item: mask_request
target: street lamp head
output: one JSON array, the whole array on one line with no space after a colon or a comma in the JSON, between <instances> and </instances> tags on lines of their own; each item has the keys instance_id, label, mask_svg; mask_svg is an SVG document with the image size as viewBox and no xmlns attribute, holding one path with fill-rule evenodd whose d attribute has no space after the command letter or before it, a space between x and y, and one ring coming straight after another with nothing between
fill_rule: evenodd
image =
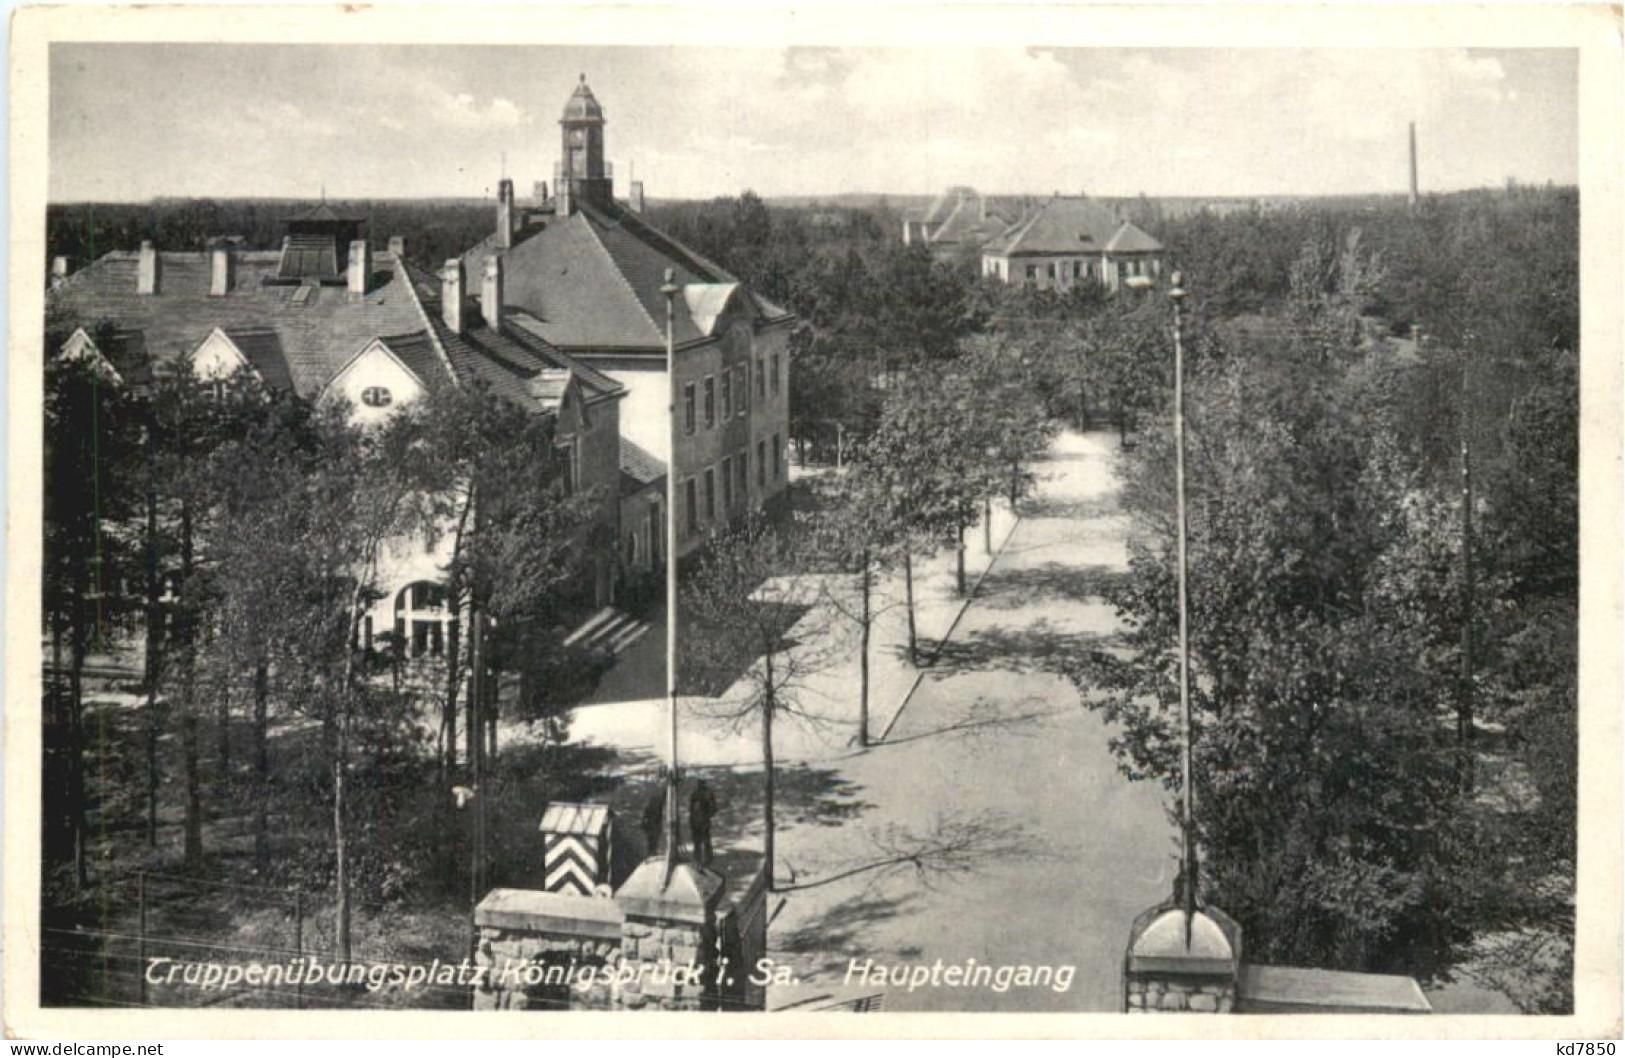
<instances>
[{"instance_id":1,"label":"street lamp head","mask_svg":"<svg viewBox=\"0 0 1625 1058\"><path fill-rule=\"evenodd\" d=\"M1182 301L1186 296L1186 292L1184 288L1184 277L1182 271L1174 271L1171 277L1171 288L1169 294L1170 298L1177 302Z\"/></svg>"},{"instance_id":2,"label":"street lamp head","mask_svg":"<svg viewBox=\"0 0 1625 1058\"><path fill-rule=\"evenodd\" d=\"M659 291L668 299L674 298L679 293L680 288L675 281L675 273L673 269L667 268L664 274L664 283Z\"/></svg>"}]
</instances>

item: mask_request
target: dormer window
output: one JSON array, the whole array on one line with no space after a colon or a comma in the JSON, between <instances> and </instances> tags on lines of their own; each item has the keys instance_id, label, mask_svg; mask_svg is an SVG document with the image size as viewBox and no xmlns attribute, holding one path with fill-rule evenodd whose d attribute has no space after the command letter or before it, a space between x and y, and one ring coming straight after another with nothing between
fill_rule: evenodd
<instances>
[{"instance_id":1,"label":"dormer window","mask_svg":"<svg viewBox=\"0 0 1625 1058\"><path fill-rule=\"evenodd\" d=\"M364 389L360 396L361 402L368 407L377 408L385 408L392 404L392 394L388 388L380 386L371 386Z\"/></svg>"}]
</instances>

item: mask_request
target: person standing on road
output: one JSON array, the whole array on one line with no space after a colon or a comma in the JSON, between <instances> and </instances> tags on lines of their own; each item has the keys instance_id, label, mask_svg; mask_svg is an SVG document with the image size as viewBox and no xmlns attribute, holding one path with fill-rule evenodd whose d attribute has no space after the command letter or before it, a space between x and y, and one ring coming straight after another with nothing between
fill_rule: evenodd
<instances>
[{"instance_id":1,"label":"person standing on road","mask_svg":"<svg viewBox=\"0 0 1625 1058\"><path fill-rule=\"evenodd\" d=\"M696 861L701 868L708 867L714 856L711 837L711 823L716 811L716 803L707 783L700 779L692 792L689 801L689 814L692 839Z\"/></svg>"},{"instance_id":2,"label":"person standing on road","mask_svg":"<svg viewBox=\"0 0 1625 1058\"><path fill-rule=\"evenodd\" d=\"M640 823L646 846L646 859L657 854L663 825L666 794L665 786L662 782L655 789L644 806Z\"/></svg>"}]
</instances>

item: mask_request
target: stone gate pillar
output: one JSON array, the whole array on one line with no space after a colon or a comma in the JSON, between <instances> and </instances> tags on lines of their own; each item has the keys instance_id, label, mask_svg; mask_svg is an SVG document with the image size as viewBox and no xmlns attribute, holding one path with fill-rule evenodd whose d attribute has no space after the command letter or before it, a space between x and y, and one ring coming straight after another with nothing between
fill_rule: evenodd
<instances>
[{"instance_id":1,"label":"stone gate pillar","mask_svg":"<svg viewBox=\"0 0 1625 1058\"><path fill-rule=\"evenodd\" d=\"M700 1010L710 1006L715 986L718 906L725 886L722 876L688 862L677 862L668 874L664 857L645 859L612 898L622 915L620 969L611 998L614 1006L631 1009Z\"/></svg>"},{"instance_id":2,"label":"stone gate pillar","mask_svg":"<svg viewBox=\"0 0 1625 1058\"><path fill-rule=\"evenodd\" d=\"M1130 1013L1182 1012L1231 1013L1235 1008L1242 955L1242 931L1234 921L1214 907L1198 908L1191 917L1173 900L1144 911L1134 922L1124 962L1123 1010Z\"/></svg>"}]
</instances>

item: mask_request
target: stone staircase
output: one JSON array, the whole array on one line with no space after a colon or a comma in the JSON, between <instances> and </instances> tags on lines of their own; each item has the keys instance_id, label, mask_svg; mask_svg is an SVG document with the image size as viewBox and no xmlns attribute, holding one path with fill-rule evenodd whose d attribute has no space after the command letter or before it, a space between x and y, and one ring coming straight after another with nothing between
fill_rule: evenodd
<instances>
[{"instance_id":1,"label":"stone staircase","mask_svg":"<svg viewBox=\"0 0 1625 1058\"><path fill-rule=\"evenodd\" d=\"M612 656L618 656L650 630L650 624L612 606L601 609L566 637L563 643L567 646L577 646L604 652Z\"/></svg>"}]
</instances>

